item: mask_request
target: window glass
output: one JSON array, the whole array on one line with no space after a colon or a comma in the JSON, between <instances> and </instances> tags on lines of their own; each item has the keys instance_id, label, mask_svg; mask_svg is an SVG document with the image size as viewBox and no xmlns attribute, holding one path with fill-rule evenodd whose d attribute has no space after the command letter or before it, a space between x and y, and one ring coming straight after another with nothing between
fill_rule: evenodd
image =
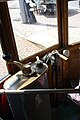
<instances>
[{"instance_id":1,"label":"window glass","mask_svg":"<svg viewBox=\"0 0 80 120\"><path fill-rule=\"evenodd\" d=\"M3 77L7 74L8 74L7 68L6 67L6 63L4 59L3 61L2 55L3 57L3 53L1 47L1 41L0 43L0 79L1 81Z\"/></svg>"},{"instance_id":2,"label":"window glass","mask_svg":"<svg viewBox=\"0 0 80 120\"><path fill-rule=\"evenodd\" d=\"M8 5L11 18L12 25L15 38L17 47L20 60L28 56L38 52L42 50L52 46L53 45L58 44L58 34L57 19L56 2L56 0L23 0L17 0L15 1L8 1Z\"/></svg>"},{"instance_id":3,"label":"window glass","mask_svg":"<svg viewBox=\"0 0 80 120\"><path fill-rule=\"evenodd\" d=\"M72 44L80 42L80 0L76 0L74 1L69 1L68 4L68 19L69 23L68 21L69 25L68 23L69 33L69 44Z\"/></svg>"}]
</instances>

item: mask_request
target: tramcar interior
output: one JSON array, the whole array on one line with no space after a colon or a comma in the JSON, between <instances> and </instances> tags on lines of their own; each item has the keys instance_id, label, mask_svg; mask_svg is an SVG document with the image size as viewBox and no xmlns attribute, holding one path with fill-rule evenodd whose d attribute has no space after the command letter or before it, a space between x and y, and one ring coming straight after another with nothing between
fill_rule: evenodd
<instances>
[{"instance_id":1,"label":"tramcar interior","mask_svg":"<svg viewBox=\"0 0 80 120\"><path fill-rule=\"evenodd\" d=\"M0 0L0 42L3 53L3 60L5 61L8 72L8 75L1 80L0 83L0 120L60 120L58 119L65 120L80 120L80 42L79 38L77 38L76 38L75 42L74 42L70 44L69 41L70 40L68 24L69 21L68 16L68 0L56 0L57 19L58 27L58 44L53 45L42 50L34 54L29 56L22 59L20 59L17 49L13 30L9 11L8 4L8 0ZM75 33L75 32L71 34L77 35ZM51 33L53 34L52 30Z\"/></svg>"}]
</instances>

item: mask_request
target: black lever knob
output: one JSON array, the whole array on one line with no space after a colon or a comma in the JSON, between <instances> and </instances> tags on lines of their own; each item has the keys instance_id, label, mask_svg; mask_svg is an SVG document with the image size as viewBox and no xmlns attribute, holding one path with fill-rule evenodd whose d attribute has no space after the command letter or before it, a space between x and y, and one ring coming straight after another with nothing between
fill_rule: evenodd
<instances>
[{"instance_id":1,"label":"black lever knob","mask_svg":"<svg viewBox=\"0 0 80 120\"><path fill-rule=\"evenodd\" d=\"M11 60L11 54L3 54L3 56L2 56L5 61L8 62Z\"/></svg>"}]
</instances>

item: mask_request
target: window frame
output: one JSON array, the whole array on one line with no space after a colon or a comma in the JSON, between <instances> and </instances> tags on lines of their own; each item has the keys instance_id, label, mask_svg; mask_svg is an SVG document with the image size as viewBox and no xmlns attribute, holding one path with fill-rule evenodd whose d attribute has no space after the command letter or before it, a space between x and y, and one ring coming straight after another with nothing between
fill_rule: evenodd
<instances>
[{"instance_id":1,"label":"window frame","mask_svg":"<svg viewBox=\"0 0 80 120\"><path fill-rule=\"evenodd\" d=\"M54 49L61 49L67 46L68 46L68 0L57 0L56 2L57 6L57 10L58 22L58 34L59 44L57 45L51 46L51 47L44 50L33 55L26 58L20 61L23 63L27 63L27 62L35 60L35 58L37 55L41 57L48 52L53 50ZM8 7L7 2L0 2L0 16L1 22L0 26L1 30L1 42L2 50L4 54L9 53L12 55L12 61L16 60L19 61L19 59L16 45L13 31L11 22L10 18L9 11ZM8 72L13 74L14 73L19 70L15 67L17 66L7 64ZM66 11L66 16L65 14Z\"/></svg>"}]
</instances>

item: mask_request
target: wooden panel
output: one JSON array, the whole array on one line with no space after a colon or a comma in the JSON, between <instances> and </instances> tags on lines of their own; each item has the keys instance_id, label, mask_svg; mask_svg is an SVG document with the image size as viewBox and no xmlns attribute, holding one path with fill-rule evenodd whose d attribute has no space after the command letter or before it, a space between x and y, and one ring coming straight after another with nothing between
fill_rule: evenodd
<instances>
[{"instance_id":1,"label":"wooden panel","mask_svg":"<svg viewBox=\"0 0 80 120\"><path fill-rule=\"evenodd\" d=\"M70 56L68 60L68 62L64 62L63 65L63 67L64 81L66 85L66 79L70 84L71 86L72 84L72 87L77 85L79 81L80 73L80 52L79 45L74 45L76 46L72 46L68 48L70 52Z\"/></svg>"},{"instance_id":2,"label":"wooden panel","mask_svg":"<svg viewBox=\"0 0 80 120\"><path fill-rule=\"evenodd\" d=\"M51 78L50 83L50 87L53 88L68 88L77 86L79 82L80 74L80 48L79 50L80 44L78 44L76 45L67 47L66 49L70 51L70 55L68 61L65 61L61 59L58 61L59 66L60 64L59 68L60 66L60 71L54 71L57 75L56 77L55 75L54 81L54 85L53 82L51 81L52 80L52 75L50 74L53 74L53 72L51 72L49 73ZM53 94L55 95L51 95L51 99L52 101L56 101L56 105L59 101L62 101L64 96L66 95L64 94ZM56 81L57 79L57 83Z\"/></svg>"}]
</instances>

